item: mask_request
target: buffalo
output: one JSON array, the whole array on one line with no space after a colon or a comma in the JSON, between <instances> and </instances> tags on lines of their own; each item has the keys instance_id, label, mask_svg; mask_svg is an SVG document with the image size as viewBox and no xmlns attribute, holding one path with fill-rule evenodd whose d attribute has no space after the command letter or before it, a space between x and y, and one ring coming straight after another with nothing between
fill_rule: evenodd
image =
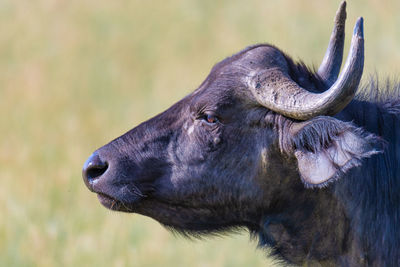
<instances>
[{"instance_id":1,"label":"buffalo","mask_svg":"<svg viewBox=\"0 0 400 267\"><path fill-rule=\"evenodd\" d=\"M275 255L288 263L351 266L400 266L400 117L400 86L395 84L379 87L377 82L373 80L365 86L360 86L364 60L363 18L359 18L355 25L349 54L341 71L344 43L344 31L346 15L346 3L342 2L336 14L333 30L326 54L318 70L312 70L300 62L296 62L275 46L267 44L253 45L216 64L202 84L193 92L160 114L141 124L95 151L84 164L83 176L86 186L97 195L101 204L112 210L142 214L153 218L169 229L190 236L199 236L246 228L253 237L258 237L260 247L272 247Z\"/></svg>"}]
</instances>

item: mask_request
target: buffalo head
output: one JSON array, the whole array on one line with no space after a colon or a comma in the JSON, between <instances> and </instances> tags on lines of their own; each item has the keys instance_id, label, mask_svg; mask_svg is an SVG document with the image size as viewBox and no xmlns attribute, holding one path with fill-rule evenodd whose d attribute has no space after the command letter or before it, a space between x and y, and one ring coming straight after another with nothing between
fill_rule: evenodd
<instances>
[{"instance_id":1,"label":"buffalo head","mask_svg":"<svg viewBox=\"0 0 400 267\"><path fill-rule=\"evenodd\" d=\"M227 229L233 227L245 227L257 229L262 217L294 205L296 201L295 195L306 195L313 191L306 188L323 186L339 177L348 170L359 164L361 159L376 152L371 144L372 137L350 123L341 121L331 116L340 112L353 99L362 75L364 58L363 19L359 18L355 26L349 55L341 73L339 74L342 59L344 38L345 4L343 2L335 18L335 25L325 57L317 73L312 72L301 63L295 63L286 55L274 46L264 44L249 47L215 65L206 79L197 89L164 112L141 124L97 150L89 157L83 168L84 181L88 188L98 195L100 202L109 209L142 214L153 218L165 225L184 232L199 234Z\"/></svg>"}]
</instances>

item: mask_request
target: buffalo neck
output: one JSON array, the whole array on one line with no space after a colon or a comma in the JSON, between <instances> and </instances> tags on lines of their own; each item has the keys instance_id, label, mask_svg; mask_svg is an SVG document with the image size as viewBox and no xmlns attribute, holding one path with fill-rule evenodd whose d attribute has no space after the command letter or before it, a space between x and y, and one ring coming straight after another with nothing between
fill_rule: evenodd
<instances>
[{"instance_id":1,"label":"buffalo neck","mask_svg":"<svg viewBox=\"0 0 400 267\"><path fill-rule=\"evenodd\" d=\"M350 121L360 127L381 137L384 144L382 153L364 160L361 167L352 169L338 181L322 189L306 189L299 186L293 187L296 198L287 200L284 204L280 204L279 209L274 210L268 209L262 217L258 234L261 246L272 246L276 255L294 264L301 264L305 262L318 262L324 266L364 266L398 266L400 255L400 231L396 226L400 220L400 168L398 164L400 160L400 123L398 113L394 113L389 105L385 103L375 103L355 100L341 113L337 117L344 121Z\"/></svg>"}]
</instances>

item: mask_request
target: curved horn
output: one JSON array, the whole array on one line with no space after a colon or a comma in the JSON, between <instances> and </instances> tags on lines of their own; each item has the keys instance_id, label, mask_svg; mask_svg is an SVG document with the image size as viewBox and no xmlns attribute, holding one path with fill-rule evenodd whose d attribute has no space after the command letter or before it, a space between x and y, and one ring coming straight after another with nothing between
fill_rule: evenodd
<instances>
[{"instance_id":1,"label":"curved horn","mask_svg":"<svg viewBox=\"0 0 400 267\"><path fill-rule=\"evenodd\" d=\"M333 115L339 112L351 101L355 94L362 76L364 61L363 19L361 16L357 21L354 30L349 54L342 72L336 82L327 90L322 93L312 93L301 87L295 82L280 68L269 69L258 75L257 80L250 88L254 96L260 104L276 112L291 118L302 120L306 120L319 115Z\"/></svg>"},{"instance_id":2,"label":"curved horn","mask_svg":"<svg viewBox=\"0 0 400 267\"><path fill-rule=\"evenodd\" d=\"M334 22L334 28L332 32L327 50L319 68L318 71L319 76L324 80L327 86L331 86L336 80L339 74L341 65L342 63L344 46L345 32L346 8L346 3L344 0L340 5L335 17Z\"/></svg>"}]
</instances>

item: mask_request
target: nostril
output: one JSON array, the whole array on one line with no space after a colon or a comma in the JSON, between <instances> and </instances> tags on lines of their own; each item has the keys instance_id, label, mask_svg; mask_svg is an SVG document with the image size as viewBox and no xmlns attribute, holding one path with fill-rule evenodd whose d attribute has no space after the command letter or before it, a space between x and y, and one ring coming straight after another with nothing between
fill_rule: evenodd
<instances>
[{"instance_id":1,"label":"nostril","mask_svg":"<svg viewBox=\"0 0 400 267\"><path fill-rule=\"evenodd\" d=\"M82 172L83 177L85 181L85 182L88 186L97 179L98 179L105 173L108 168L108 163L104 161L102 161L97 153L98 152L94 152L88 159L85 163Z\"/></svg>"},{"instance_id":2,"label":"nostril","mask_svg":"<svg viewBox=\"0 0 400 267\"><path fill-rule=\"evenodd\" d=\"M86 172L87 178L90 180L94 180L101 176L103 174L104 174L108 167L108 164L104 164L106 165L91 166Z\"/></svg>"}]
</instances>

